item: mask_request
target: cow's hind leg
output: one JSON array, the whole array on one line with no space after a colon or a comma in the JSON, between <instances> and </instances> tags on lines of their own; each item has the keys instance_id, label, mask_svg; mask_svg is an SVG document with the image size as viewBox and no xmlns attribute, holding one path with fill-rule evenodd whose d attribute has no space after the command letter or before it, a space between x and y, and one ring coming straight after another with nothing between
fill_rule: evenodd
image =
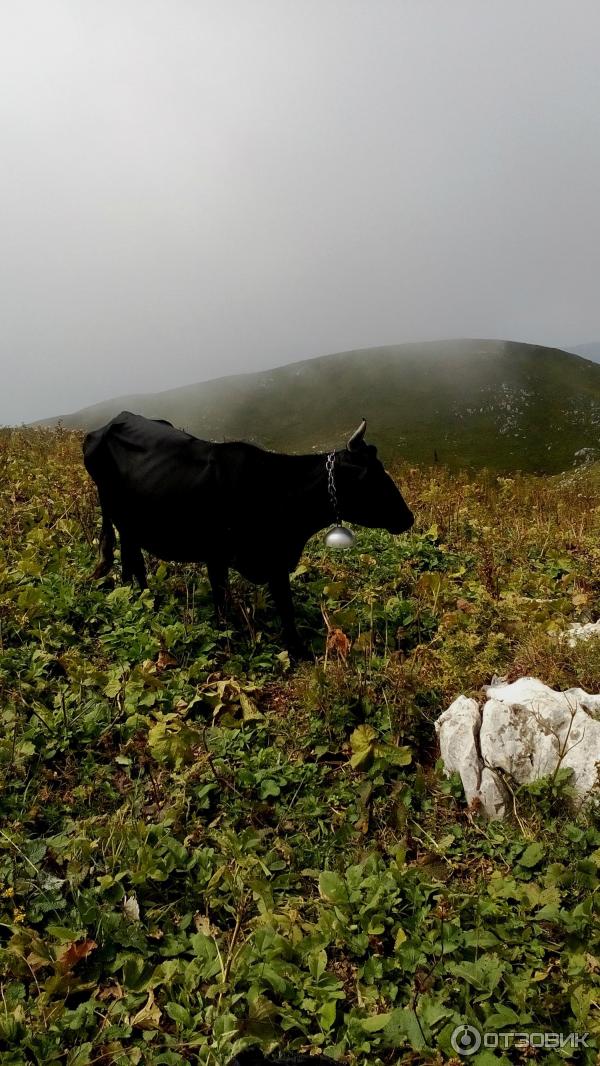
<instances>
[{"instance_id":1,"label":"cow's hind leg","mask_svg":"<svg viewBox=\"0 0 600 1066\"><path fill-rule=\"evenodd\" d=\"M106 576L110 571L114 562L115 534L112 522L110 518L106 507L100 499L102 514L102 523L100 535L100 558L96 567L92 574L92 579L98 579Z\"/></svg>"},{"instance_id":2,"label":"cow's hind leg","mask_svg":"<svg viewBox=\"0 0 600 1066\"><path fill-rule=\"evenodd\" d=\"M282 621L284 642L291 655L295 658L306 658L309 654L308 650L299 635L296 628L293 603L288 571L281 571L270 578L268 584L274 601L275 607Z\"/></svg>"},{"instance_id":3,"label":"cow's hind leg","mask_svg":"<svg viewBox=\"0 0 600 1066\"><path fill-rule=\"evenodd\" d=\"M215 561L207 562L207 570L212 592L217 624L219 626L226 626L230 603L230 593L228 575L228 567L223 563Z\"/></svg>"},{"instance_id":4,"label":"cow's hind leg","mask_svg":"<svg viewBox=\"0 0 600 1066\"><path fill-rule=\"evenodd\" d=\"M139 546L126 535L120 532L122 575L123 584L128 584L132 583L134 579L137 580L140 589L145 589L147 585L145 564L142 552Z\"/></svg>"}]
</instances>

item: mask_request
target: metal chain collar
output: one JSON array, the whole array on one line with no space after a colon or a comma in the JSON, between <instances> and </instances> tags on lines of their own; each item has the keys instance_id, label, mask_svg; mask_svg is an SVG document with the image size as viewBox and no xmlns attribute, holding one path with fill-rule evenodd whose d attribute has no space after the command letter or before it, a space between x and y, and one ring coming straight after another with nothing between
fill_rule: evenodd
<instances>
[{"instance_id":1,"label":"metal chain collar","mask_svg":"<svg viewBox=\"0 0 600 1066\"><path fill-rule=\"evenodd\" d=\"M335 526L325 535L325 544L329 547L335 549L346 549L352 546L354 539L354 534L348 529L341 525L341 520L335 482L334 470L336 458L336 452L326 454L326 465L329 500L334 513Z\"/></svg>"},{"instance_id":2,"label":"metal chain collar","mask_svg":"<svg viewBox=\"0 0 600 1066\"><path fill-rule=\"evenodd\" d=\"M334 513L335 520L338 525L340 524L340 519L334 473L335 457L335 452L327 453L326 460L326 467L328 482L328 491L330 500Z\"/></svg>"}]
</instances>

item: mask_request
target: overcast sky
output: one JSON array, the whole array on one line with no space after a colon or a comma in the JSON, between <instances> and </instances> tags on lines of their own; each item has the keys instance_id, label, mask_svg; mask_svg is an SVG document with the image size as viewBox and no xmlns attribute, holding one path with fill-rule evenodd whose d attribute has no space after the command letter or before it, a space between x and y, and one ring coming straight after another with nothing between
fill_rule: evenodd
<instances>
[{"instance_id":1,"label":"overcast sky","mask_svg":"<svg viewBox=\"0 0 600 1066\"><path fill-rule=\"evenodd\" d=\"M162 389L227 373L263 368L347 348L456 336L510 338L557 345L600 340L600 4L595 0L4 0L0 5L0 422L15 422L65 412L116 394Z\"/></svg>"}]
</instances>

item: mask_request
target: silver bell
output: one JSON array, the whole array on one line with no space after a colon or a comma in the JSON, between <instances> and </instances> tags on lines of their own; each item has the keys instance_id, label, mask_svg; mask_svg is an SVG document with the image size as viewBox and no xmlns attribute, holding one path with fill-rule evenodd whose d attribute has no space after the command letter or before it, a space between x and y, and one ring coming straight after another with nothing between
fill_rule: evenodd
<instances>
[{"instance_id":1,"label":"silver bell","mask_svg":"<svg viewBox=\"0 0 600 1066\"><path fill-rule=\"evenodd\" d=\"M332 529L328 531L324 539L327 547L335 549L346 549L352 546L354 541L354 534L348 529L339 525L335 525Z\"/></svg>"}]
</instances>

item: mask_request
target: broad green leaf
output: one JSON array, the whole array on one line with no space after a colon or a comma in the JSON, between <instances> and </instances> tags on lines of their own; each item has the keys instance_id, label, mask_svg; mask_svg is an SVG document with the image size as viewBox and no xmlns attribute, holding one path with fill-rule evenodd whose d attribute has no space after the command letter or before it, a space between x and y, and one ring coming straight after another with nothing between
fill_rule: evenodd
<instances>
[{"instance_id":1,"label":"broad green leaf","mask_svg":"<svg viewBox=\"0 0 600 1066\"><path fill-rule=\"evenodd\" d=\"M393 1047L401 1047L408 1043L415 1050L422 1050L426 1045L426 1040L414 1010L407 1008L393 1010L383 1033L387 1045Z\"/></svg>"},{"instance_id":2,"label":"broad green leaf","mask_svg":"<svg viewBox=\"0 0 600 1066\"><path fill-rule=\"evenodd\" d=\"M199 932L192 935L190 938L191 947L201 964L200 972L205 979L209 979L221 973L222 966L217 946L213 938Z\"/></svg>"},{"instance_id":3,"label":"broad green leaf","mask_svg":"<svg viewBox=\"0 0 600 1066\"><path fill-rule=\"evenodd\" d=\"M345 881L336 873L332 871L324 871L320 874L319 881L319 890L322 897L327 900L337 905L343 905L348 903L348 893Z\"/></svg>"},{"instance_id":4,"label":"broad green leaf","mask_svg":"<svg viewBox=\"0 0 600 1066\"><path fill-rule=\"evenodd\" d=\"M436 996L429 994L420 997L418 1010L419 1012L419 1018L424 1029L436 1029L440 1024L453 1016L453 1010L442 1002L441 998L436 998Z\"/></svg>"},{"instance_id":5,"label":"broad green leaf","mask_svg":"<svg viewBox=\"0 0 600 1066\"><path fill-rule=\"evenodd\" d=\"M242 714L244 722L255 720L259 720L264 718L264 716L255 703L245 692L241 691L239 695L239 700L242 710Z\"/></svg>"},{"instance_id":6,"label":"broad green leaf","mask_svg":"<svg viewBox=\"0 0 600 1066\"><path fill-rule=\"evenodd\" d=\"M337 1012L337 1000L331 1000L324 1004L319 1013L320 1022L323 1028L327 1031L332 1027L335 1021Z\"/></svg>"},{"instance_id":7,"label":"broad green leaf","mask_svg":"<svg viewBox=\"0 0 600 1066\"><path fill-rule=\"evenodd\" d=\"M273 779L267 778L261 782L260 789L260 795L262 799L279 796L281 792L279 785Z\"/></svg>"},{"instance_id":8,"label":"broad green leaf","mask_svg":"<svg viewBox=\"0 0 600 1066\"><path fill-rule=\"evenodd\" d=\"M504 971L504 966L496 955L482 955L476 962L451 963L448 967L451 973L464 980L478 991L490 994L495 989L501 978Z\"/></svg>"},{"instance_id":9,"label":"broad green leaf","mask_svg":"<svg viewBox=\"0 0 600 1066\"><path fill-rule=\"evenodd\" d=\"M378 1032L385 1028L392 1017L392 1011L374 1015L367 1018L361 1019L360 1025L365 1032L372 1033Z\"/></svg>"},{"instance_id":10,"label":"broad green leaf","mask_svg":"<svg viewBox=\"0 0 600 1066\"><path fill-rule=\"evenodd\" d=\"M92 1052L93 1048L93 1042L85 1042L74 1049L68 1054L67 1061L67 1066L88 1066L93 1060Z\"/></svg>"},{"instance_id":11,"label":"broad green leaf","mask_svg":"<svg viewBox=\"0 0 600 1066\"><path fill-rule=\"evenodd\" d=\"M377 735L373 727L367 724L363 724L355 728L350 738L350 743L353 754L351 757L350 762L353 768L357 768L368 763L372 759L374 752L374 747Z\"/></svg>"},{"instance_id":12,"label":"broad green leaf","mask_svg":"<svg viewBox=\"0 0 600 1066\"><path fill-rule=\"evenodd\" d=\"M310 954L308 961L309 971L314 980L318 981L318 980L326 970L327 964L327 955L324 949Z\"/></svg>"},{"instance_id":13,"label":"broad green leaf","mask_svg":"<svg viewBox=\"0 0 600 1066\"><path fill-rule=\"evenodd\" d=\"M406 942L407 938L407 935L405 931L402 927L399 927L396 933L394 945L394 950L397 951L402 944Z\"/></svg>"},{"instance_id":14,"label":"broad green leaf","mask_svg":"<svg viewBox=\"0 0 600 1066\"><path fill-rule=\"evenodd\" d=\"M185 1027L190 1027L193 1023L193 1019L189 1011L184 1007L182 1005L175 1002L168 1002L165 1006L165 1011L169 1017L179 1025Z\"/></svg>"},{"instance_id":15,"label":"broad green leaf","mask_svg":"<svg viewBox=\"0 0 600 1066\"><path fill-rule=\"evenodd\" d=\"M538 842L534 842L527 847L525 851L520 857L518 861L520 865L526 868L532 868L540 862L544 856L545 852L543 845Z\"/></svg>"},{"instance_id":16,"label":"broad green leaf","mask_svg":"<svg viewBox=\"0 0 600 1066\"><path fill-rule=\"evenodd\" d=\"M412 752L410 748L406 746L398 746L387 744L376 743L374 746L374 752L376 756L380 756L385 758L387 762L397 766L406 766L410 764L412 760Z\"/></svg>"},{"instance_id":17,"label":"broad green leaf","mask_svg":"<svg viewBox=\"0 0 600 1066\"><path fill-rule=\"evenodd\" d=\"M510 1026L518 1025L520 1021L519 1015L511 1008L503 1004L496 1004L495 1011L486 1017L485 1022L486 1028L495 1029L501 1029Z\"/></svg>"},{"instance_id":18,"label":"broad green leaf","mask_svg":"<svg viewBox=\"0 0 600 1066\"><path fill-rule=\"evenodd\" d=\"M385 1029L392 1015L392 1011L388 1011L384 1014L374 1014L369 1018L361 1018L359 1027L367 1033L378 1033L380 1030Z\"/></svg>"}]
</instances>

